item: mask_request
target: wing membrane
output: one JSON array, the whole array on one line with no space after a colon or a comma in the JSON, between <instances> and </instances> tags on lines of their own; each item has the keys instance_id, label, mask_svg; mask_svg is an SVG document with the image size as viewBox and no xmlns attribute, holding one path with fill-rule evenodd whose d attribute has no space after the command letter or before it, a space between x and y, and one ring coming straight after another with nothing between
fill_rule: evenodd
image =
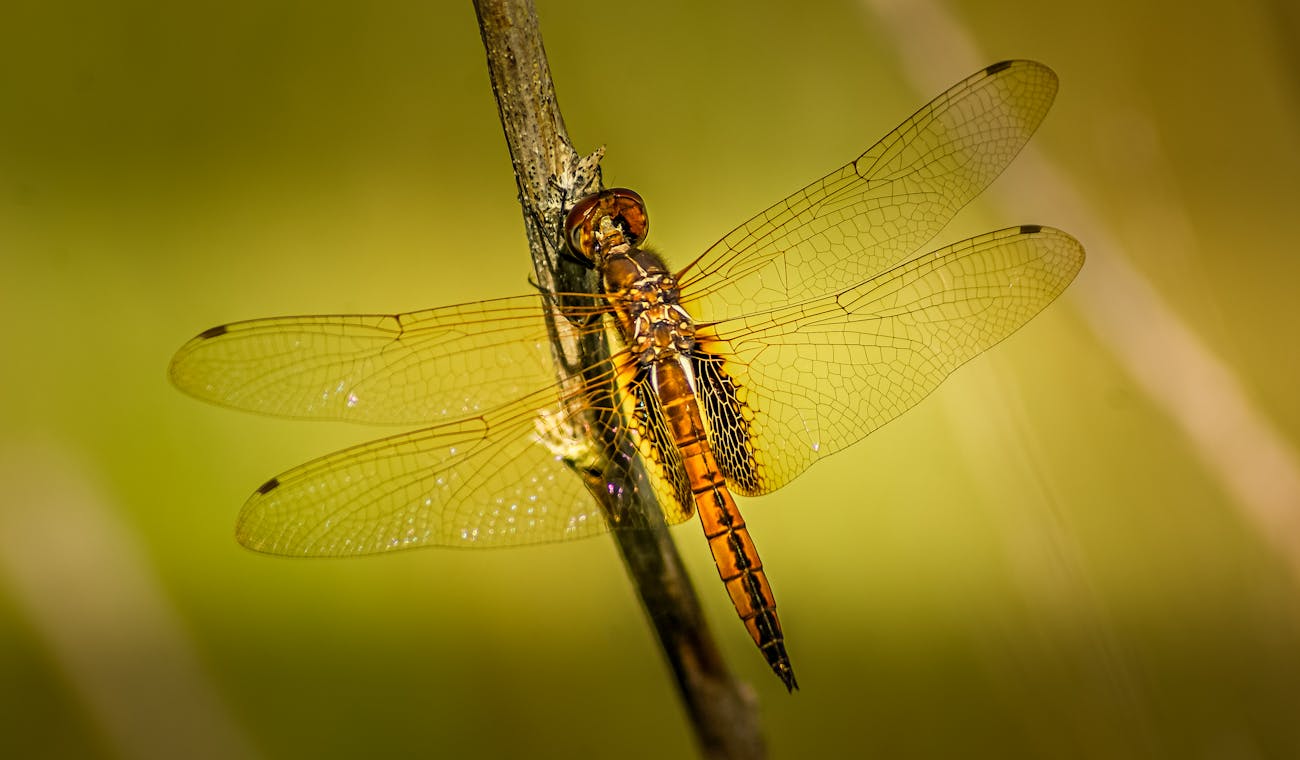
<instances>
[{"instance_id":1,"label":"wing membrane","mask_svg":"<svg viewBox=\"0 0 1300 760\"><path fill-rule=\"evenodd\" d=\"M470 547L509 546L581 538L608 530L600 509L561 457L544 441L535 423L547 400L544 394L535 395L490 414L467 418L353 447L299 466L265 483L247 501L237 522L237 539L249 548L266 553L297 556L348 556L435 545Z\"/></svg>"},{"instance_id":2,"label":"wing membrane","mask_svg":"<svg viewBox=\"0 0 1300 760\"><path fill-rule=\"evenodd\" d=\"M962 364L1007 337L1056 298L1073 279L1085 260L1082 246L1067 234L1050 228L1016 227L978 236L908 261L856 286L821 297L723 321L703 331L701 346L724 360L724 370L736 384L731 404L739 406L737 417L744 415L749 452L722 453L718 460L746 461L753 472L750 481L734 483L739 492L751 495L769 492L788 482L820 457L852 444L914 406ZM711 442L722 452L734 443L724 432ZM705 398L705 406L724 403Z\"/></svg>"},{"instance_id":3,"label":"wing membrane","mask_svg":"<svg viewBox=\"0 0 1300 760\"><path fill-rule=\"evenodd\" d=\"M578 539L606 532L609 527L599 505L564 459L582 455L561 449L566 442L555 442L538 423L551 411L554 395L545 390L491 412L352 447L298 466L268 481L247 500L239 516L236 533L239 541L250 549L271 554L320 557L362 555L429 546L476 548L504 547ZM690 519L692 512L673 501L674 490L652 441L642 441L639 431L623 426L614 447L635 451L643 442L651 488L667 498L661 502L670 524Z\"/></svg>"},{"instance_id":4,"label":"wing membrane","mask_svg":"<svg viewBox=\"0 0 1300 760\"><path fill-rule=\"evenodd\" d=\"M1057 91L1057 78L1049 68L1031 61L1007 61L987 68L955 85L918 111L854 161L775 204L732 231L684 269L679 278L687 305L699 321L721 320L830 293L882 271L909 257L939 232L957 212L984 189L1013 159L1045 116Z\"/></svg>"},{"instance_id":5,"label":"wing membrane","mask_svg":"<svg viewBox=\"0 0 1300 760\"><path fill-rule=\"evenodd\" d=\"M555 378L544 316L545 302L539 294L393 315L350 315L285 317L238 322L205 331L177 351L169 370L173 383L202 400L249 411L284 417L340 420L379 424L422 424L471 416L555 383Z\"/></svg>"}]
</instances>

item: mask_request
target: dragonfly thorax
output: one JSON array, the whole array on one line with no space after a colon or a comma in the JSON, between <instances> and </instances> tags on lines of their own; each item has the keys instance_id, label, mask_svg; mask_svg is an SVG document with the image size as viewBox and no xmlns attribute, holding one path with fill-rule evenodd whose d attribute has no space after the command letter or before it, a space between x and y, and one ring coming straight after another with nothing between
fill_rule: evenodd
<instances>
[{"instance_id":1,"label":"dragonfly thorax","mask_svg":"<svg viewBox=\"0 0 1300 760\"><path fill-rule=\"evenodd\" d=\"M615 309L620 330L633 355L642 363L689 353L694 346L695 326L692 318L679 302L679 292L676 280L657 254L630 246L623 246L611 253L604 263L603 272L607 295Z\"/></svg>"},{"instance_id":2,"label":"dragonfly thorax","mask_svg":"<svg viewBox=\"0 0 1300 760\"><path fill-rule=\"evenodd\" d=\"M640 362L650 362L659 359L688 354L694 346L695 326L689 315L680 305L660 303L641 311L633 321L630 347Z\"/></svg>"}]
</instances>

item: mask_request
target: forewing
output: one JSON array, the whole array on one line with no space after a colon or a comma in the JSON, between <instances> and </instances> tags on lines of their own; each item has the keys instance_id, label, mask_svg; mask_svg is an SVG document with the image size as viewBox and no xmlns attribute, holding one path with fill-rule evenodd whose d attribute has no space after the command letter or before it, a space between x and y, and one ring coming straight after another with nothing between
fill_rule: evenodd
<instances>
[{"instance_id":1,"label":"forewing","mask_svg":"<svg viewBox=\"0 0 1300 760\"><path fill-rule=\"evenodd\" d=\"M750 314L701 329L700 348L720 364L729 389L724 398L714 390L720 383L701 384L704 407L728 409L729 427L715 424L711 442L730 481L739 492L750 495L769 492L788 482L820 457L850 445L914 406L960 365L1007 337L1056 298L1075 277L1085 258L1079 242L1055 229L1025 226L985 234L915 258L858 285L818 298Z\"/></svg>"},{"instance_id":2,"label":"forewing","mask_svg":"<svg viewBox=\"0 0 1300 760\"><path fill-rule=\"evenodd\" d=\"M680 272L683 299L699 322L721 320L834 292L888 269L913 254L936 235L958 211L983 190L1013 159L1046 115L1057 90L1056 74L1040 63L1020 60L997 63L966 79L934 99L854 161L806 187L739 226Z\"/></svg>"},{"instance_id":3,"label":"forewing","mask_svg":"<svg viewBox=\"0 0 1300 760\"><path fill-rule=\"evenodd\" d=\"M475 415L556 382L544 314L546 303L541 294L479 302L395 315L351 315L284 317L238 322L206 330L183 346L173 358L169 371L172 381L183 390L203 400L230 407L277 416L387 424L425 424ZM604 309L593 301L588 313Z\"/></svg>"}]
</instances>

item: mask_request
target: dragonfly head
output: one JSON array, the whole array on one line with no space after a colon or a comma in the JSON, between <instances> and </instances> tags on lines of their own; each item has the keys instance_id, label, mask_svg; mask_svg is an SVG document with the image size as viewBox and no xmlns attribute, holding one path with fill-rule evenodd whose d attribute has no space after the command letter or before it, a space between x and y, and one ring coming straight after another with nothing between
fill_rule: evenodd
<instances>
[{"instance_id":1,"label":"dragonfly head","mask_svg":"<svg viewBox=\"0 0 1300 760\"><path fill-rule=\"evenodd\" d=\"M643 200L633 191L622 188L613 188L586 197L578 202L568 214L565 224L565 238L571 253L583 262L598 266L605 255L613 248L622 245L636 246L644 240L648 231L648 217Z\"/></svg>"}]
</instances>

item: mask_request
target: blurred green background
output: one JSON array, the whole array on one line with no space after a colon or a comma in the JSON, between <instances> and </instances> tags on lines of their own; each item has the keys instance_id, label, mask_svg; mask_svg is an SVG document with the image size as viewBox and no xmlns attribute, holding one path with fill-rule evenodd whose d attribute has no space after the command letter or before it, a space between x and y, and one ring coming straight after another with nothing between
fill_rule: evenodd
<instances>
[{"instance_id":1,"label":"blurred green background","mask_svg":"<svg viewBox=\"0 0 1300 760\"><path fill-rule=\"evenodd\" d=\"M1300 756L1300 509L1297 302L1300 188L1300 14L1290 4L1138 2L872 2L542 3L540 17L566 121L580 150L607 145L606 182L634 187L651 203L657 247L680 264L757 210L854 156L950 83L1002 57L1032 57L1053 66L1063 81L1057 104L1026 155L942 239L1024 222L1057 225L1080 237L1091 258L1071 290L1020 333L962 370L913 412L774 495L742 503L777 593L802 692L787 697L735 619L697 527L676 529L717 639L735 670L753 686L773 756L1264 758ZM173 351L199 330L227 321L276 314L406 310L527 291L528 262L515 192L470 2L7 2L0 13L0 756L18 757L684 756L694 748L668 675L610 540L492 552L427 551L356 561L289 561L253 555L233 542L232 523L242 500L271 474L385 430L276 421L202 405L168 386L164 370Z\"/></svg>"}]
</instances>

